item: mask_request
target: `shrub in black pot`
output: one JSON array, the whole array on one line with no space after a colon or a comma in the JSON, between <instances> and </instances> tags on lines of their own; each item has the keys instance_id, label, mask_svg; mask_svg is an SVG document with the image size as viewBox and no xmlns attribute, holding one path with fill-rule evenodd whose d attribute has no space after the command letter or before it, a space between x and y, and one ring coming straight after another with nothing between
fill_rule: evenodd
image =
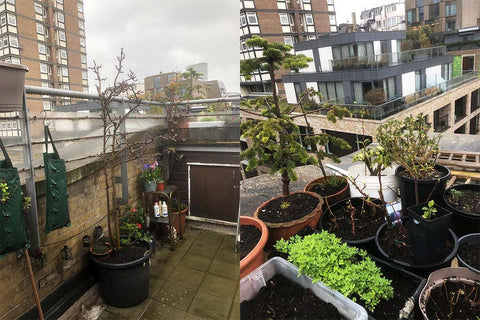
<instances>
[{"instance_id":1,"label":"shrub in black pot","mask_svg":"<svg viewBox=\"0 0 480 320\"><path fill-rule=\"evenodd\" d=\"M451 219L452 213L444 208L438 205L432 200L427 203L422 203L408 208L408 213L413 223L408 224L407 228L410 240L413 247L413 254L414 262L420 264L426 264L433 263L440 260L443 255L443 250L446 244L451 223Z\"/></svg>"},{"instance_id":2,"label":"shrub in black pot","mask_svg":"<svg viewBox=\"0 0 480 320\"><path fill-rule=\"evenodd\" d=\"M472 271L480 274L480 254L479 256L480 248L480 233L472 233L461 237L458 241L459 243L459 248L457 254L458 261L460 266L466 267Z\"/></svg>"},{"instance_id":3,"label":"shrub in black pot","mask_svg":"<svg viewBox=\"0 0 480 320\"><path fill-rule=\"evenodd\" d=\"M150 264L149 261L153 248L153 241L145 223L143 212L142 208L129 208L127 212L122 219L120 224L121 238L120 242L121 246L114 249L108 256L98 257L92 253L91 257L94 267L94 271L96 279L99 283L99 288L100 294L107 304L116 307L130 307L138 304L147 298L149 293ZM91 251L92 252L96 243L93 243Z\"/></svg>"},{"instance_id":4,"label":"shrub in black pot","mask_svg":"<svg viewBox=\"0 0 480 320\"><path fill-rule=\"evenodd\" d=\"M434 199L438 204L441 200L447 181L450 176L450 172L448 168L436 164L436 156L439 150L438 144L440 137L427 135L431 127L426 121L422 113L416 116L411 115L407 117L402 121L397 120L393 120L379 127L377 131L377 138L379 143L390 157L401 166L396 169L396 174L399 178L399 183L402 206L404 213L408 207Z\"/></svg>"},{"instance_id":5,"label":"shrub in black pot","mask_svg":"<svg viewBox=\"0 0 480 320\"><path fill-rule=\"evenodd\" d=\"M443 199L445 207L452 211L452 227L458 237L472 233L480 233L480 185L472 184L459 184L461 185L456 185L449 188L444 192Z\"/></svg>"}]
</instances>

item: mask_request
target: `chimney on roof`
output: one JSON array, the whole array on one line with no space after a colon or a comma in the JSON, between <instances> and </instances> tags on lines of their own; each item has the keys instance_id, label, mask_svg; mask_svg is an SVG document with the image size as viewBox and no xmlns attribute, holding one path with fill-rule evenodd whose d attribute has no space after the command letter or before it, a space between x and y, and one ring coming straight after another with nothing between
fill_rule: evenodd
<instances>
[{"instance_id":1,"label":"chimney on roof","mask_svg":"<svg viewBox=\"0 0 480 320\"><path fill-rule=\"evenodd\" d=\"M356 13L354 12L351 13L352 17L352 29L354 33L357 29L356 18Z\"/></svg>"}]
</instances>

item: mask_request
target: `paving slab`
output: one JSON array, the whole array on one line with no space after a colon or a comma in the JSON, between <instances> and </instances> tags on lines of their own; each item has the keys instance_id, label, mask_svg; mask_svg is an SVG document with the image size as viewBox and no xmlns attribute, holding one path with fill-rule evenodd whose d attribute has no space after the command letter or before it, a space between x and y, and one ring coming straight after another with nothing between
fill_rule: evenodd
<instances>
[{"instance_id":1,"label":"paving slab","mask_svg":"<svg viewBox=\"0 0 480 320\"><path fill-rule=\"evenodd\" d=\"M186 253L179 262L178 265L184 266L195 270L202 271L204 271L203 272L208 270L212 262L212 258L195 254L187 253Z\"/></svg>"},{"instance_id":2,"label":"paving slab","mask_svg":"<svg viewBox=\"0 0 480 320\"><path fill-rule=\"evenodd\" d=\"M214 259L211 264L208 270L208 273L211 274L220 276L234 280L239 281L239 265L226 262Z\"/></svg>"},{"instance_id":3,"label":"paving slab","mask_svg":"<svg viewBox=\"0 0 480 320\"><path fill-rule=\"evenodd\" d=\"M183 320L185 316L186 312L179 309L157 301L154 299L140 319L145 320L157 320L161 319L176 320Z\"/></svg>"},{"instance_id":4,"label":"paving slab","mask_svg":"<svg viewBox=\"0 0 480 320\"><path fill-rule=\"evenodd\" d=\"M214 319L228 319L232 303L232 300L230 300L212 295L199 290L187 312L189 312L199 316Z\"/></svg>"},{"instance_id":5,"label":"paving slab","mask_svg":"<svg viewBox=\"0 0 480 320\"><path fill-rule=\"evenodd\" d=\"M192 302L195 295L198 290L197 288L192 288L185 286L181 285L174 281L167 281L163 287L159 291L153 299L159 302L180 309L186 312Z\"/></svg>"},{"instance_id":6,"label":"paving slab","mask_svg":"<svg viewBox=\"0 0 480 320\"><path fill-rule=\"evenodd\" d=\"M199 242L195 241L191 246L187 252L190 253L205 256L210 258L214 257L220 244L220 243L216 244L212 243Z\"/></svg>"},{"instance_id":7,"label":"paving slab","mask_svg":"<svg viewBox=\"0 0 480 320\"><path fill-rule=\"evenodd\" d=\"M230 300L234 299L236 288L238 284L238 281L211 274L206 274L199 288L199 290L203 291L209 294Z\"/></svg>"},{"instance_id":8,"label":"paving slab","mask_svg":"<svg viewBox=\"0 0 480 320\"><path fill-rule=\"evenodd\" d=\"M198 271L193 269L178 265L172 273L168 280L171 281L175 281L180 284L193 288L198 288L203 279L205 275L205 272Z\"/></svg>"}]
</instances>

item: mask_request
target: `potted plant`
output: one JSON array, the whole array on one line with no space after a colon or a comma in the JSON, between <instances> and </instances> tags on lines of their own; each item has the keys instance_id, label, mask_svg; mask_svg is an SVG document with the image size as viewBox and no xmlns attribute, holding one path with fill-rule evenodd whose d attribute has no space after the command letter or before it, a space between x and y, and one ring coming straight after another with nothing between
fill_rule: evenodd
<instances>
[{"instance_id":1,"label":"potted plant","mask_svg":"<svg viewBox=\"0 0 480 320\"><path fill-rule=\"evenodd\" d=\"M134 207L128 209L126 214L122 217L119 228L121 232L120 239L122 246L122 250L113 250L113 249L108 239L101 239L93 244L89 251L92 252L92 260L95 266L95 275L99 282L99 287L100 293L105 302L109 305L117 307L129 307L138 304L147 298L149 293L149 262L150 256L153 251L153 242L144 220L143 210Z\"/></svg>"},{"instance_id":2,"label":"potted plant","mask_svg":"<svg viewBox=\"0 0 480 320\"><path fill-rule=\"evenodd\" d=\"M416 223L412 219L407 217L397 221L396 223L389 226L386 221L378 230L375 239L376 246L382 258L392 263L403 267L421 276L427 276L433 271L450 265L456 254L458 249L458 239L453 231L449 228L447 240L442 248L439 260L428 263L418 263L414 257L414 252L412 240L407 230L411 228L411 225Z\"/></svg>"},{"instance_id":3,"label":"potted plant","mask_svg":"<svg viewBox=\"0 0 480 320\"><path fill-rule=\"evenodd\" d=\"M94 62L92 69L97 79L96 87L100 100L103 137L102 151L99 157L103 176L106 204L108 236L100 240L112 243L114 248L110 256L106 261L102 261L90 255L94 268L94 272L99 285L100 293L106 302L112 306L123 307L132 306L141 302L147 298L149 291L149 260L153 245L151 241L145 242L149 236L146 232L143 214L131 209L122 217L117 196L117 178L121 170L121 165L142 157L141 151L145 150L149 151L154 143L161 135L155 132L145 132L145 140L140 139L133 141L127 136L122 133L122 128L130 114L137 111L141 104L141 99L138 92L132 90L136 77L132 72L123 76L123 66L125 55L122 49L117 59L116 72L113 84L103 91L102 86L104 79L101 74L101 67ZM132 97L122 110L112 109L112 103L121 95ZM153 174L151 164L149 172Z\"/></svg>"},{"instance_id":4,"label":"potted plant","mask_svg":"<svg viewBox=\"0 0 480 320\"><path fill-rule=\"evenodd\" d=\"M439 136L431 137L427 134L431 126L425 120L423 113L416 116L411 115L406 117L403 121L395 120L390 121L380 126L377 131L377 139L380 145L391 158L400 165L395 172L399 180L400 193L402 206L403 210L414 205L431 200L434 200L439 203L445 190L447 181L450 176L450 170L446 167L436 164L436 157L439 149L438 146Z\"/></svg>"},{"instance_id":5,"label":"potted plant","mask_svg":"<svg viewBox=\"0 0 480 320\"><path fill-rule=\"evenodd\" d=\"M449 267L432 272L428 278L427 283L420 294L419 301L419 306L424 319L478 319L480 312L480 274L474 272L466 268L458 267Z\"/></svg>"},{"instance_id":6,"label":"potted plant","mask_svg":"<svg viewBox=\"0 0 480 320\"><path fill-rule=\"evenodd\" d=\"M244 277L259 266L265 261L264 252L263 250L268 238L268 228L262 220L246 216L240 216L240 278Z\"/></svg>"},{"instance_id":7,"label":"potted plant","mask_svg":"<svg viewBox=\"0 0 480 320\"><path fill-rule=\"evenodd\" d=\"M319 224L319 229L327 231L334 234L347 244L356 246L371 252L375 249L375 245L374 241L377 230L385 222L385 212L381 199L358 197L343 200L334 204L323 214Z\"/></svg>"},{"instance_id":8,"label":"potted plant","mask_svg":"<svg viewBox=\"0 0 480 320\"><path fill-rule=\"evenodd\" d=\"M143 180L145 184L145 192L152 192L156 190L163 191L164 185L163 175L161 166L159 166L157 161L151 163L147 163L143 165L142 171L138 177Z\"/></svg>"},{"instance_id":9,"label":"potted plant","mask_svg":"<svg viewBox=\"0 0 480 320\"><path fill-rule=\"evenodd\" d=\"M436 204L434 200L430 200L429 202L423 203L407 208L409 217L412 219L413 223L408 224L407 228L410 241L413 247L413 254L414 262L421 264L427 264L439 261L443 255L443 250L446 244L451 223L451 219L452 213L444 208Z\"/></svg>"},{"instance_id":10,"label":"potted plant","mask_svg":"<svg viewBox=\"0 0 480 320\"><path fill-rule=\"evenodd\" d=\"M287 241L283 240L278 241L275 246L276 250L288 254L288 260L298 267L298 273L311 277L313 282L320 281L332 289L355 301L359 299L361 304L368 310L374 311L377 304L382 300L388 300L393 298L393 289L390 285L390 280L384 278L379 269L371 259L364 251L354 247L349 247L333 234L323 231L302 238L298 236L291 238Z\"/></svg>"},{"instance_id":11,"label":"potted plant","mask_svg":"<svg viewBox=\"0 0 480 320\"><path fill-rule=\"evenodd\" d=\"M256 122L248 120L241 124L242 137L248 138L251 142L247 149L241 152L241 158L249 161L246 170L251 171L260 165L270 165L271 173L280 172L282 183L282 195L266 202L257 209L254 216L264 221L269 228L269 246L282 237L287 238L294 234L307 224L313 226L317 224L321 214L322 199L316 194L305 192L298 192L290 194L289 185L291 180L296 180L297 176L293 170L298 162L304 164L315 161L303 147L300 141L300 134L299 129L290 116L291 106L280 106L275 87L273 89L273 96L260 98L243 102L244 106L250 109L261 110L262 120ZM263 48L263 57L241 61L241 73L247 77L256 70L265 69L269 71L271 80L275 84L275 77L274 70L281 64L286 65L285 59L289 58L290 66L304 67L308 65L309 58L302 55L290 56L291 46L279 43L271 43L257 35L247 40L247 46Z\"/></svg>"},{"instance_id":12,"label":"potted plant","mask_svg":"<svg viewBox=\"0 0 480 320\"><path fill-rule=\"evenodd\" d=\"M458 241L459 245L457 255L459 266L467 267L469 269L475 272L480 274L480 255L478 254L480 251L480 233L473 233L462 236Z\"/></svg>"},{"instance_id":13,"label":"potted plant","mask_svg":"<svg viewBox=\"0 0 480 320\"><path fill-rule=\"evenodd\" d=\"M178 218L174 219L173 224L174 228L181 234L183 235L185 231L186 225L186 215L188 211L188 206L179 200L174 197L172 201L172 207L173 215L175 218L178 214ZM181 227L180 229L180 225L181 223Z\"/></svg>"},{"instance_id":14,"label":"potted plant","mask_svg":"<svg viewBox=\"0 0 480 320\"><path fill-rule=\"evenodd\" d=\"M364 162L361 164L352 165L348 169L349 178L356 181L356 185L350 182L350 193L351 197L363 197L363 193L373 198L381 198L379 192L381 186L384 199L386 203L394 202L397 198L396 192L398 187L398 184L394 169L392 168L392 159L382 146L378 145L374 146L368 145L370 140L360 141L363 146L362 150L357 153L353 156L353 162ZM362 189L360 191L357 186Z\"/></svg>"},{"instance_id":15,"label":"potted plant","mask_svg":"<svg viewBox=\"0 0 480 320\"><path fill-rule=\"evenodd\" d=\"M278 256L269 260L245 277L240 280L240 312L243 319L268 319L272 318L285 319L317 319L320 313L325 319L367 319L367 314L364 308L343 295L320 282L313 283L311 278L303 274L299 274L298 267Z\"/></svg>"},{"instance_id":16,"label":"potted plant","mask_svg":"<svg viewBox=\"0 0 480 320\"><path fill-rule=\"evenodd\" d=\"M450 187L444 191L443 200L447 208L452 211L452 228L459 237L467 234L480 232L480 185L472 184L461 184Z\"/></svg>"}]
</instances>

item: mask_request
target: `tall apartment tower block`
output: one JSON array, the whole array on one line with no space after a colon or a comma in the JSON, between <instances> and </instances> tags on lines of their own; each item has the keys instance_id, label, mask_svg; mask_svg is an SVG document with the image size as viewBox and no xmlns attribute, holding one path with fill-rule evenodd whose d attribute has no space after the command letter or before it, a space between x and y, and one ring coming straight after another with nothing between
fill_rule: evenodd
<instances>
[{"instance_id":1,"label":"tall apartment tower block","mask_svg":"<svg viewBox=\"0 0 480 320\"><path fill-rule=\"evenodd\" d=\"M26 84L36 86L86 92L88 91L88 75L86 49L84 13L82 0L0 0L0 60L8 62L26 65L29 69L26 75ZM55 105L70 104L70 99L57 97L32 95L27 98L27 105L33 114L37 114L45 110L52 110Z\"/></svg>"},{"instance_id":2,"label":"tall apartment tower block","mask_svg":"<svg viewBox=\"0 0 480 320\"><path fill-rule=\"evenodd\" d=\"M241 0L240 19L240 60L261 57L262 51L247 47L245 41L254 35L258 35L272 42L278 42L292 45L296 43L315 39L320 35L332 32L337 32L337 27L334 0ZM268 72L260 72L253 75L250 81L241 76L241 90L242 96L254 95L272 91L272 86ZM280 77L290 72L286 70L279 70L276 74L276 84L277 90L281 96L285 96L285 91Z\"/></svg>"}]
</instances>

